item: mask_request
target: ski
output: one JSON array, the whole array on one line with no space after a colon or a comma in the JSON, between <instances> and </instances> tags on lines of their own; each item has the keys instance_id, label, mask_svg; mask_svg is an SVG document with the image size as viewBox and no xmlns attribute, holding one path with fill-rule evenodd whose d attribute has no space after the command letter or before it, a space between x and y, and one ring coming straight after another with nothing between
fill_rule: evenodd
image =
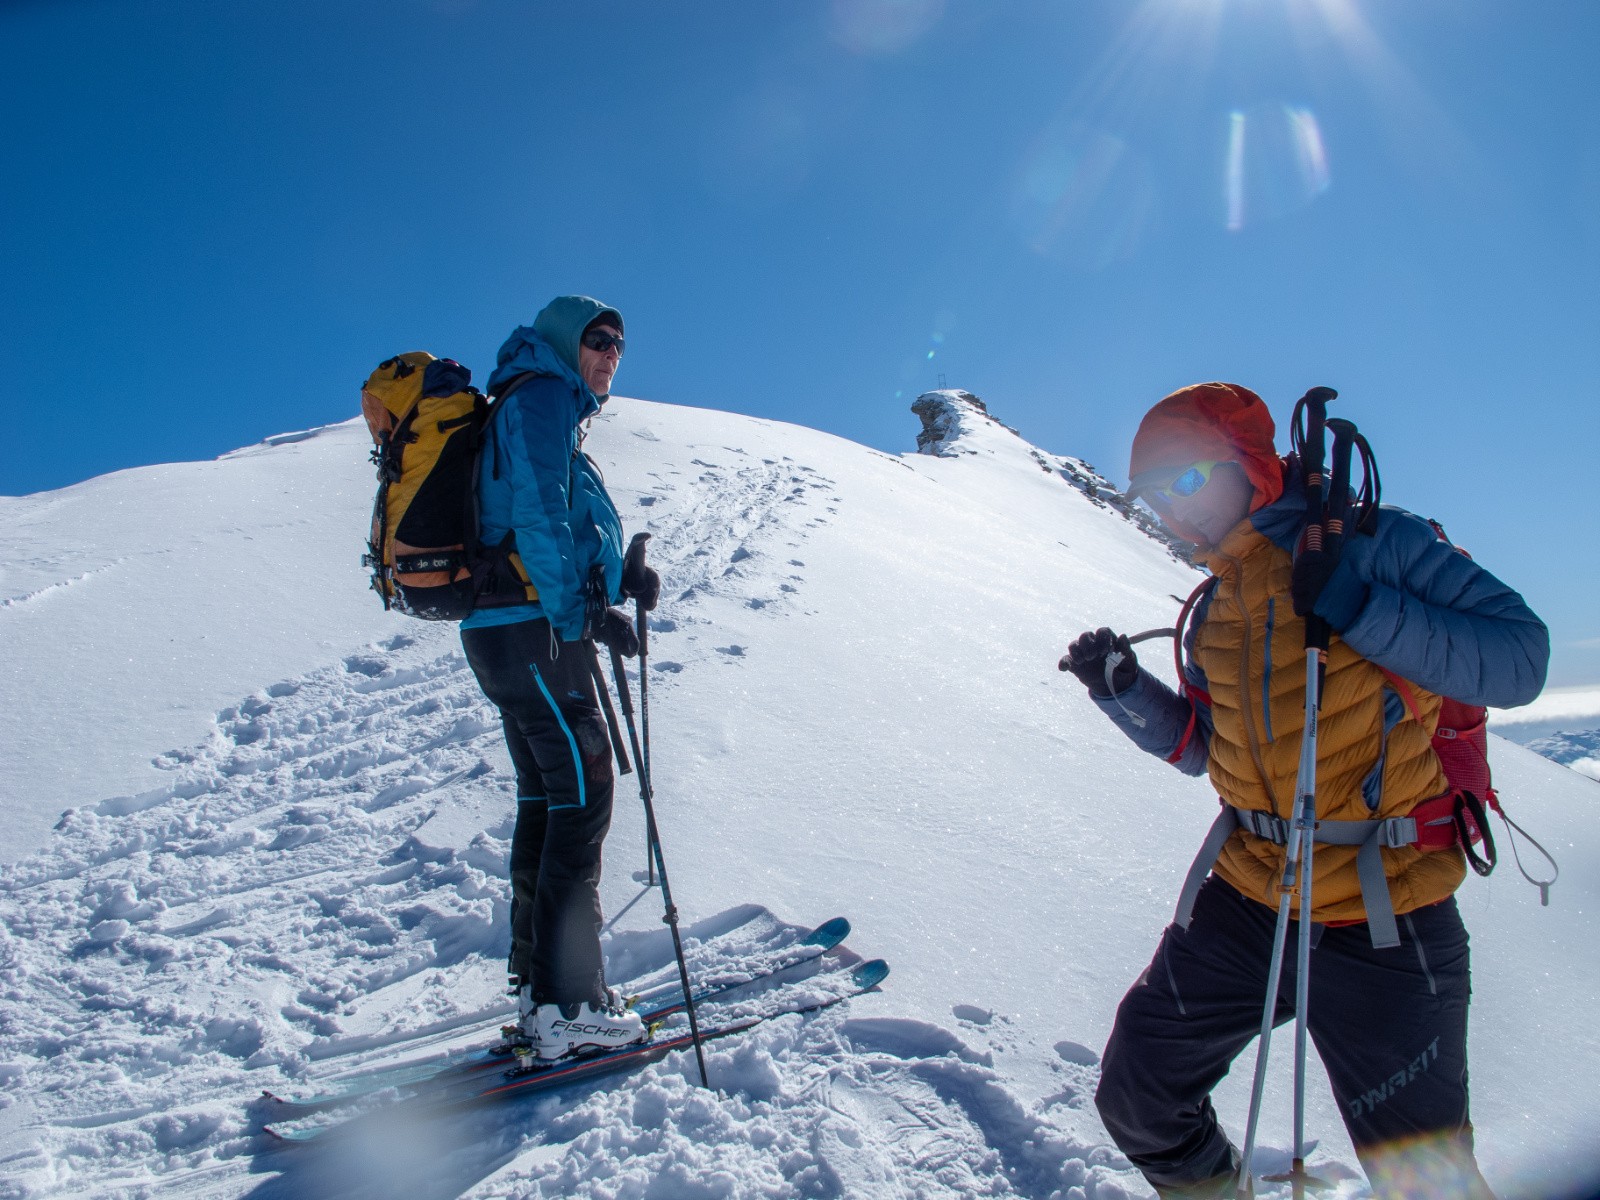
<instances>
[{"instance_id":1,"label":"ski","mask_svg":"<svg viewBox=\"0 0 1600 1200\"><path fill-rule=\"evenodd\" d=\"M683 1030L664 1036L654 1036L645 1042L517 1071L505 1071L486 1083L467 1083L450 1094L432 1098L431 1103L438 1109L454 1109L537 1093L655 1063L675 1051L691 1047L694 1039L689 1031ZM889 975L889 966L882 958L860 963L850 971L850 989L813 1004L787 1007L700 1030L701 1043L732 1037L787 1015L805 1015L825 1010L875 989ZM262 1130L280 1143L310 1143L345 1123L339 1122L283 1128L269 1123Z\"/></svg>"},{"instance_id":2,"label":"ski","mask_svg":"<svg viewBox=\"0 0 1600 1200\"><path fill-rule=\"evenodd\" d=\"M505 1065L513 1053L513 1047L503 1041L495 1045L451 1053L421 1061L374 1069L327 1090L306 1095L284 1094L263 1088L263 1096L284 1108L308 1112L339 1105L387 1088L411 1086L449 1074L468 1075ZM851 931L848 918L836 917L822 924L788 947L781 960L741 979L709 987L693 996L695 1005L712 1002L745 987L760 983L822 956L839 945ZM674 1000L650 1004L637 1010L647 1027L686 1009L680 991Z\"/></svg>"},{"instance_id":3,"label":"ski","mask_svg":"<svg viewBox=\"0 0 1600 1200\"><path fill-rule=\"evenodd\" d=\"M538 1067L514 1074L509 1072L503 1077L457 1100L462 1104L526 1094L656 1061L673 1051L691 1046L694 1039L689 1031L684 1030L666 1037L655 1037L643 1043ZM888 964L882 958L859 963L850 973L850 990L809 1005L786 1008L700 1030L700 1041L710 1042L744 1032L782 1016L814 1013L834 1006L876 988L889 974Z\"/></svg>"}]
</instances>

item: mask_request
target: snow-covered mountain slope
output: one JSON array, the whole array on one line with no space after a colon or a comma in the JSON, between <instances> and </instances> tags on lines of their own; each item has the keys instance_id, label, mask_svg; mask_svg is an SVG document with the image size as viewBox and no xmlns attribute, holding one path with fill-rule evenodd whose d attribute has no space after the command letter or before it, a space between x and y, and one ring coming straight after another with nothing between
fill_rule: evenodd
<instances>
[{"instance_id":1,"label":"snow-covered mountain slope","mask_svg":"<svg viewBox=\"0 0 1600 1200\"><path fill-rule=\"evenodd\" d=\"M45 843L60 810L110 790L143 790L163 783L150 761L153 753L199 738L215 712L268 681L308 671L397 627L361 584L362 513L370 510L373 481L364 426L354 422L334 429L283 435L216 460L123 470L54 492L0 500L0 639L7 666L0 683L0 739L7 765L0 782L0 863Z\"/></svg>"},{"instance_id":2,"label":"snow-covered mountain slope","mask_svg":"<svg viewBox=\"0 0 1600 1200\"><path fill-rule=\"evenodd\" d=\"M1585 776L1600 781L1600 728L1579 731L1561 732L1535 739L1527 744L1529 748L1553 761L1567 766Z\"/></svg>"},{"instance_id":3,"label":"snow-covered mountain slope","mask_svg":"<svg viewBox=\"0 0 1600 1200\"><path fill-rule=\"evenodd\" d=\"M438 1125L382 1121L312 1154L266 1149L259 1089L301 1086L376 1061L399 1030L436 1029L435 1048L498 1010L512 789L498 725L461 659L454 631L382 614L357 564L370 495L364 431L352 422L210 463L126 473L4 505L0 557L29 565L0 616L8 652L27 668L0 681L8 774L32 783L8 796L7 824L41 830L73 808L39 851L5 868L0 900L0 1195L1118 1196L1147 1194L1101 1131L1091 1103L1097 1057L1121 994L1146 962L1215 804L1206 787L1133 750L1054 666L1067 641L1085 626L1167 626L1197 576L1057 460L985 417L958 411L950 454L890 456L794 425L619 399L596 422L590 443L631 530L645 528L668 588L654 621L649 672L654 771L665 847L695 966L759 951L836 912L853 918L852 951L888 957L895 970L882 992L806 1021L790 1018L708 1054L717 1096L698 1091L687 1055L631 1077ZM1561 857L1564 873L1546 910L1510 867L1461 891L1476 950L1474 1112L1485 1169L1503 1195L1546 1195L1595 1168L1600 1102L1589 1083L1600 1043L1585 1006L1596 990L1597 843L1589 782L1496 739L1496 775L1511 811ZM670 973L657 893L644 890L640 804L622 777L604 887L612 980L663 984ZM1318 1167L1354 1193L1353 1158L1319 1074L1312 1089ZM1282 1147L1289 1127L1286 1053L1280 1047L1264 1138ZM1225 1121L1242 1126L1248 1069L1218 1091ZM76 714L92 712L122 749L103 754ZM271 551L242 564L245 540ZM77 775L47 790L66 759Z\"/></svg>"},{"instance_id":4,"label":"snow-covered mountain slope","mask_svg":"<svg viewBox=\"0 0 1600 1200\"><path fill-rule=\"evenodd\" d=\"M1520 709L1490 712L1490 727L1496 732L1592 779L1600 780L1600 688L1550 688L1532 703Z\"/></svg>"}]
</instances>

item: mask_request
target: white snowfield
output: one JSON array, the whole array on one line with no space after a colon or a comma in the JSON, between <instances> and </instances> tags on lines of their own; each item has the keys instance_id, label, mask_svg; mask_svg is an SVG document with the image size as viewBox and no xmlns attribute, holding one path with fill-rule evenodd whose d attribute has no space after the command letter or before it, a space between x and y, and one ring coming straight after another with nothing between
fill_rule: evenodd
<instances>
[{"instance_id":1,"label":"white snowfield","mask_svg":"<svg viewBox=\"0 0 1600 1200\"><path fill-rule=\"evenodd\" d=\"M957 434L940 455L891 456L797 426L628 399L608 403L589 440L630 531L645 529L666 585L647 665L657 801L668 863L696 977L711 984L828 916L850 916L849 952L893 965L881 992L707 1047L713 1092L697 1087L692 1055L546 1096L426 1121L393 1092L373 1098L380 1110L308 1146L278 1146L261 1128L285 1116L260 1091L309 1092L396 1056L401 1033L433 1030L409 1056L472 1042L468 1021L504 1012L505 862L515 799L499 724L462 660L455 629L383 614L358 565L372 489L365 428L355 422L277 439L218 461L126 471L58 492L0 501L0 806L8 864L0 880L0 1197L1024 1197L1101 1200L1150 1194L1105 1136L1092 1105L1099 1054L1121 995L1146 964L1216 803L1209 790L1127 744L1055 664L1074 634L1103 623L1127 631L1170 625L1197 574L1061 472L1092 479L1082 464L1047 455L952 397ZM1503 1197L1571 1194L1600 1172L1596 826L1594 782L1495 738L1496 777L1511 813L1557 854L1564 870L1546 909L1509 860L1459 893L1476 951L1472 1084L1481 1162ZM665 989L674 974L657 891L645 889L641 807L632 775L620 777L604 885L610 978L628 990ZM1352 1198L1364 1188L1319 1068L1311 1084L1312 1167ZM1262 1168L1282 1167L1290 1135L1288 1037L1277 1041ZM1253 1050L1216 1095L1225 1123L1241 1136ZM1140 648L1170 678L1170 641ZM720 1010L759 1012L769 992Z\"/></svg>"}]
</instances>

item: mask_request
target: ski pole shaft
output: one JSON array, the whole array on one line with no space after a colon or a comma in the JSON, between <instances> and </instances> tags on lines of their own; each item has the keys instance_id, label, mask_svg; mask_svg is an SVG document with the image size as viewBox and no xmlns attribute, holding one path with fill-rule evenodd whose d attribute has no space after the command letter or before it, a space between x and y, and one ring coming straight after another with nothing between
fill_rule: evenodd
<instances>
[{"instance_id":1,"label":"ski pole shaft","mask_svg":"<svg viewBox=\"0 0 1600 1200\"><path fill-rule=\"evenodd\" d=\"M648 626L647 613L639 598L635 595L635 626L639 649L639 712L641 728L641 747L636 753L647 776L649 772L650 737L648 694ZM648 532L640 531L632 538L625 556L623 574L625 579L643 579L645 564L646 545L651 536ZM647 846L647 886L655 886L656 880L654 846Z\"/></svg>"},{"instance_id":2,"label":"ski pole shaft","mask_svg":"<svg viewBox=\"0 0 1600 1200\"><path fill-rule=\"evenodd\" d=\"M709 1090L709 1085L696 1010L682 946L677 910L673 901L653 807L653 792L648 767L641 755L626 676L620 652L613 646L611 653L614 674L635 759L641 765L638 772L641 798L645 810L647 835L660 876L664 908L663 921L669 926L702 1086Z\"/></svg>"},{"instance_id":3,"label":"ski pole shaft","mask_svg":"<svg viewBox=\"0 0 1600 1200\"><path fill-rule=\"evenodd\" d=\"M1306 671L1305 718L1296 786L1296 798L1286 845L1284 869L1279 888L1279 904L1244 1148L1241 1157L1238 1187L1240 1196L1253 1197L1253 1158L1292 902L1298 890L1300 899L1296 981L1295 1154L1298 1165L1303 1145L1304 1065L1310 929L1310 897L1315 821L1315 780L1318 717L1324 664L1330 635L1326 622L1312 615L1306 618ZM1306 551L1319 552L1324 548L1328 489L1325 474L1326 404L1338 395L1331 387L1312 387L1296 405L1292 426L1303 472L1308 517L1304 543ZM1344 488L1348 489L1348 454L1344 461Z\"/></svg>"},{"instance_id":4,"label":"ski pole shaft","mask_svg":"<svg viewBox=\"0 0 1600 1200\"><path fill-rule=\"evenodd\" d=\"M1246 1198L1253 1196L1253 1158L1276 1010L1276 1002L1285 950L1290 901L1289 893L1283 892L1280 896L1277 923L1275 928L1273 951L1270 962L1250 1105L1239 1171L1238 1194Z\"/></svg>"},{"instance_id":5,"label":"ski pole shaft","mask_svg":"<svg viewBox=\"0 0 1600 1200\"><path fill-rule=\"evenodd\" d=\"M1295 822L1300 857L1299 876L1299 913L1295 1012L1296 1016L1293 1111L1294 1133L1291 1175L1297 1196L1304 1192L1305 1098L1309 1024L1309 986L1313 901L1316 812L1316 773L1319 736L1320 705L1332 632L1326 621L1312 614L1305 619L1306 683L1304 727L1297 783ZM1336 417L1325 424L1333 439L1328 486L1322 513L1312 513L1323 529L1322 551L1335 561L1342 551L1350 512L1349 487L1356 426Z\"/></svg>"},{"instance_id":6,"label":"ski pole shaft","mask_svg":"<svg viewBox=\"0 0 1600 1200\"><path fill-rule=\"evenodd\" d=\"M1318 744L1321 689L1325 652L1315 647L1306 648L1307 697L1296 812L1296 833L1301 856L1296 989L1296 1020L1293 1111L1294 1137L1291 1174L1298 1195L1304 1187L1305 1099L1307 1048L1309 1025L1309 987L1313 900L1316 811L1315 778Z\"/></svg>"},{"instance_id":7,"label":"ski pole shaft","mask_svg":"<svg viewBox=\"0 0 1600 1200\"><path fill-rule=\"evenodd\" d=\"M595 681L611 741L618 764L620 774L630 774L633 770L622 741L615 710L611 700L610 691L599 662L597 648L591 664L591 672Z\"/></svg>"}]
</instances>

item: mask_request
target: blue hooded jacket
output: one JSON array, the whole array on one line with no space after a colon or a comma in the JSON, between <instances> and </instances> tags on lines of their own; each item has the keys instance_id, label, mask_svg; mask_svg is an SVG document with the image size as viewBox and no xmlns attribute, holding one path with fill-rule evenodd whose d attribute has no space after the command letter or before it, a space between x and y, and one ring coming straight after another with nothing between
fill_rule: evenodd
<instances>
[{"instance_id":1,"label":"blue hooded jacket","mask_svg":"<svg viewBox=\"0 0 1600 1200\"><path fill-rule=\"evenodd\" d=\"M536 603L481 609L462 621L463 629L509 624L545 617L562 641L578 641L583 635L590 574L596 564L603 569L607 603L618 602L624 546L620 519L597 469L580 450L580 423L600 410L601 402L578 374L578 338L599 315L613 316L620 330L621 316L592 298L559 297L541 312L531 327L518 327L501 347L488 390L495 395L519 376L527 376L502 397L489 426L478 478L480 538L485 545L497 545L512 531L518 556L539 596Z\"/></svg>"}]
</instances>

